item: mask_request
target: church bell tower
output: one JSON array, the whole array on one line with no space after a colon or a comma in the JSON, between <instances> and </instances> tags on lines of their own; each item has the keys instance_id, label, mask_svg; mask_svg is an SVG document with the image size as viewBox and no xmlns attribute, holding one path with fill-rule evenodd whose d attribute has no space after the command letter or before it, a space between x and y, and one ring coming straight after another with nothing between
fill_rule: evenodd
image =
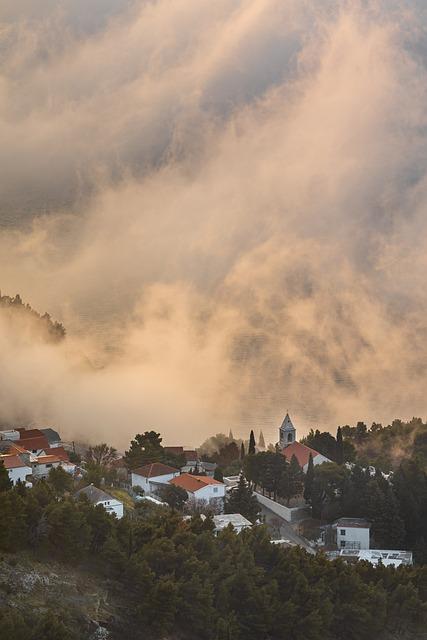
<instances>
[{"instance_id":1,"label":"church bell tower","mask_svg":"<svg viewBox=\"0 0 427 640\"><path fill-rule=\"evenodd\" d=\"M279 432L279 447L282 449L297 441L296 440L296 430L290 418L289 413L287 413L280 427Z\"/></svg>"}]
</instances>

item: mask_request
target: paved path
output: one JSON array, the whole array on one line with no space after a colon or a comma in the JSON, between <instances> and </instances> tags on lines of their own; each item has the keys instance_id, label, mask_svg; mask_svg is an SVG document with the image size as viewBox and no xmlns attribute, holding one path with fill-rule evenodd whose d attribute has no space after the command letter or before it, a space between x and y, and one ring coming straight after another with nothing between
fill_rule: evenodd
<instances>
[{"instance_id":1,"label":"paved path","mask_svg":"<svg viewBox=\"0 0 427 640\"><path fill-rule=\"evenodd\" d=\"M265 522L275 538L286 539L302 547L311 554L316 553L310 545L307 539L297 533L292 525L263 505L261 505L261 515L265 517Z\"/></svg>"}]
</instances>

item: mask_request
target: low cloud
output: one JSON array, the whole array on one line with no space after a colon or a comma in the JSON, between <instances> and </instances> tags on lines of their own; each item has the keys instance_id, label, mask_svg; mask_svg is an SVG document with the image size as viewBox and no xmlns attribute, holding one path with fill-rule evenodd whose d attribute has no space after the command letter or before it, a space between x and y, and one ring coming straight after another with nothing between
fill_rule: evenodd
<instances>
[{"instance_id":1,"label":"low cloud","mask_svg":"<svg viewBox=\"0 0 427 640\"><path fill-rule=\"evenodd\" d=\"M41 311L46 309L66 324L69 338L59 347L15 339L16 329L0 325L3 361L0 398L5 421L21 418L58 425L69 437L108 440L122 448L134 433L152 426L163 433L168 443L196 444L219 429L244 436L250 427L261 428L271 441L283 412L290 409L302 431L317 425L328 428L358 419L381 420L425 414L426 257L426 101L425 42L416 25L425 10L413 3L324 3L265 0L204 2L157 0L98 7L87 24L78 19L69 2L54 3L57 10L46 16L41 2L26 19L11 6L2 16L3 75L0 85L0 117L4 226L0 236L0 268L4 292L18 293Z\"/></svg>"}]
</instances>

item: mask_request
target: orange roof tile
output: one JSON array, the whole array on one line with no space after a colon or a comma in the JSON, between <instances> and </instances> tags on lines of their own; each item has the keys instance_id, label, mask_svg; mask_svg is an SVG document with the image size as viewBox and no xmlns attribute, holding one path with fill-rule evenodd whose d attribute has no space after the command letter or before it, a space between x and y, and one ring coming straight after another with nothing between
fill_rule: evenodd
<instances>
[{"instance_id":1,"label":"orange roof tile","mask_svg":"<svg viewBox=\"0 0 427 640\"><path fill-rule=\"evenodd\" d=\"M28 465L22 461L18 455L10 455L6 455L0 456L0 460L4 465L6 469L18 468L23 467L27 467Z\"/></svg>"},{"instance_id":2,"label":"orange roof tile","mask_svg":"<svg viewBox=\"0 0 427 640\"><path fill-rule=\"evenodd\" d=\"M61 460L69 462L69 456L67 451L62 446L60 447L55 447L44 449L46 455L53 455L59 457Z\"/></svg>"},{"instance_id":3,"label":"orange roof tile","mask_svg":"<svg viewBox=\"0 0 427 640\"><path fill-rule=\"evenodd\" d=\"M313 449L299 442L293 442L293 443L282 449L282 453L286 459L290 462L293 455L297 458L299 464L302 468L308 463L310 454L311 452L313 459L318 455L322 455Z\"/></svg>"},{"instance_id":4,"label":"orange roof tile","mask_svg":"<svg viewBox=\"0 0 427 640\"><path fill-rule=\"evenodd\" d=\"M22 447L28 451L39 450L44 450L49 448L49 444L46 437L42 435L42 436L38 437L34 437L22 439L15 441L17 445Z\"/></svg>"},{"instance_id":5,"label":"orange roof tile","mask_svg":"<svg viewBox=\"0 0 427 640\"><path fill-rule=\"evenodd\" d=\"M170 466L166 465L162 463L156 462L157 463L152 463L131 471L133 473L145 477L149 478L161 476L170 474L178 472L179 470Z\"/></svg>"},{"instance_id":6,"label":"orange roof tile","mask_svg":"<svg viewBox=\"0 0 427 640\"><path fill-rule=\"evenodd\" d=\"M192 493L193 493L209 485L221 485L222 483L212 478L204 476L198 476L185 473L176 477L169 481L169 484L173 484L179 486Z\"/></svg>"},{"instance_id":7,"label":"orange roof tile","mask_svg":"<svg viewBox=\"0 0 427 640\"><path fill-rule=\"evenodd\" d=\"M39 464L46 464L50 463L61 462L62 461L61 457L53 455L45 455L43 456L38 456L36 459L36 463Z\"/></svg>"}]
</instances>

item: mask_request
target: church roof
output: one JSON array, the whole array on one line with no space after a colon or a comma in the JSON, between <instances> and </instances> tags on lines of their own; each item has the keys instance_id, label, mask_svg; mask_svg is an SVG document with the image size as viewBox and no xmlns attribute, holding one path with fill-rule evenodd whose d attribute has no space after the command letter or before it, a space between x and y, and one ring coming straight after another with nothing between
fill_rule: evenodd
<instances>
[{"instance_id":1,"label":"church roof","mask_svg":"<svg viewBox=\"0 0 427 640\"><path fill-rule=\"evenodd\" d=\"M282 453L286 459L290 462L293 455L297 458L299 465L303 468L309 462L310 452L314 461L316 456L321 455L317 451L299 442L294 442L286 447L282 450Z\"/></svg>"},{"instance_id":2,"label":"church roof","mask_svg":"<svg viewBox=\"0 0 427 640\"><path fill-rule=\"evenodd\" d=\"M290 418L289 413L287 413L284 419L280 428L281 431L295 431L295 428Z\"/></svg>"}]
</instances>

